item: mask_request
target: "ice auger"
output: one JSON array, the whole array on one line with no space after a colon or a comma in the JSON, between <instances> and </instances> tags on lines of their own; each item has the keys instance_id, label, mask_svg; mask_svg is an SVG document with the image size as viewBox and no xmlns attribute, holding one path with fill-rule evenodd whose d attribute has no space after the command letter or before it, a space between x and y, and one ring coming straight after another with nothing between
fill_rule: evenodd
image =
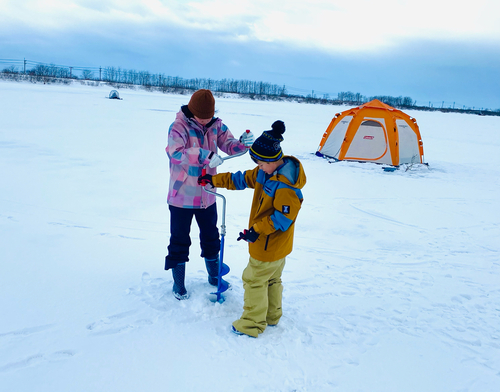
<instances>
[{"instance_id":1,"label":"ice auger","mask_svg":"<svg viewBox=\"0 0 500 392\"><path fill-rule=\"evenodd\" d=\"M212 194L222 199L222 208L221 233L221 243L219 257L218 284L216 292L210 293L212 302L216 302L223 303L225 299L222 293L226 291L230 284L221 277L228 274L230 270L229 266L223 262L224 250L224 245L226 230L225 220L226 208L226 199L223 195L208 189L205 185L203 188L206 193ZM223 161L241 156L245 154L249 150L245 150L236 154L228 156L222 158ZM202 175L206 175L206 169L202 169Z\"/></svg>"}]
</instances>

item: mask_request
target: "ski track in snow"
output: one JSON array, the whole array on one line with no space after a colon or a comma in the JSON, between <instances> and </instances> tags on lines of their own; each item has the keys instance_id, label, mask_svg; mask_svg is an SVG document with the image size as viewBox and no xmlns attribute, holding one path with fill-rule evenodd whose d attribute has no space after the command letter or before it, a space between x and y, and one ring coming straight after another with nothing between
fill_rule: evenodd
<instances>
[{"instance_id":1,"label":"ski track in snow","mask_svg":"<svg viewBox=\"0 0 500 392\"><path fill-rule=\"evenodd\" d=\"M47 353L36 353L12 362L0 363L0 373L18 370L28 367L36 366L45 363L55 363L69 359L77 354L76 350L69 349L65 349ZM18 346L27 344L31 345L29 342L35 341L40 338L43 338L43 334L52 330L56 326L52 325L40 325L42 326L29 327L18 330L5 333L0 333L0 347Z\"/></svg>"},{"instance_id":2,"label":"ski track in snow","mask_svg":"<svg viewBox=\"0 0 500 392\"><path fill-rule=\"evenodd\" d=\"M23 359L16 362L9 363L0 367L0 372L6 372L20 369L41 364L48 362L51 363L55 363L66 360L76 355L76 352L69 350L64 350L46 354L39 354L33 355Z\"/></svg>"}]
</instances>

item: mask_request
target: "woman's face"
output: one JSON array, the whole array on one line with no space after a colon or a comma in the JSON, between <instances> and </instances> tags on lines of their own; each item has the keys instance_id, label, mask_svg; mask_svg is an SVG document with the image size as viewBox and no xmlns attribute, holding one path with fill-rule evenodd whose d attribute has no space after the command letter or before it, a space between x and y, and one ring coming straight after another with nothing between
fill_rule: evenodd
<instances>
[{"instance_id":1,"label":"woman's face","mask_svg":"<svg viewBox=\"0 0 500 392\"><path fill-rule=\"evenodd\" d=\"M213 118L205 119L201 119L195 116L194 117L195 119L200 125L204 126L208 124L212 119Z\"/></svg>"}]
</instances>

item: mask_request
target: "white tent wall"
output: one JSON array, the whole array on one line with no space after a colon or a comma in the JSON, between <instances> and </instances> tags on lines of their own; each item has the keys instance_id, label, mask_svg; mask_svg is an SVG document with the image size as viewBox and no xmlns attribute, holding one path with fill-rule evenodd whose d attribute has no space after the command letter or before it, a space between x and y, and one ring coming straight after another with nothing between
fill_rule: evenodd
<instances>
[{"instance_id":1,"label":"white tent wall","mask_svg":"<svg viewBox=\"0 0 500 392\"><path fill-rule=\"evenodd\" d=\"M396 119L396 125L398 130L399 140L399 164L408 163L420 163L419 142L417 136L413 130L404 119Z\"/></svg>"},{"instance_id":2,"label":"white tent wall","mask_svg":"<svg viewBox=\"0 0 500 392\"><path fill-rule=\"evenodd\" d=\"M324 145L321 151L321 153L329 157L338 158L339 153L349 125L353 118L353 116L347 116L338 123L332 131Z\"/></svg>"}]
</instances>

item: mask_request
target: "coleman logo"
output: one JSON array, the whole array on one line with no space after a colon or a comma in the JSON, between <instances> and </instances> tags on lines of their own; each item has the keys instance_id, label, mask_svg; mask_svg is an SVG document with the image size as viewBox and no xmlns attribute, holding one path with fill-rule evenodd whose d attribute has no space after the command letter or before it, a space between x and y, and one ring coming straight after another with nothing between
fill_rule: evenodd
<instances>
[{"instance_id":1,"label":"coleman logo","mask_svg":"<svg viewBox=\"0 0 500 392\"><path fill-rule=\"evenodd\" d=\"M284 205L282 207L282 213L285 214L289 214L290 212L290 206Z\"/></svg>"},{"instance_id":2,"label":"coleman logo","mask_svg":"<svg viewBox=\"0 0 500 392\"><path fill-rule=\"evenodd\" d=\"M364 138L362 139L373 140L374 138L374 136L364 136Z\"/></svg>"}]
</instances>

